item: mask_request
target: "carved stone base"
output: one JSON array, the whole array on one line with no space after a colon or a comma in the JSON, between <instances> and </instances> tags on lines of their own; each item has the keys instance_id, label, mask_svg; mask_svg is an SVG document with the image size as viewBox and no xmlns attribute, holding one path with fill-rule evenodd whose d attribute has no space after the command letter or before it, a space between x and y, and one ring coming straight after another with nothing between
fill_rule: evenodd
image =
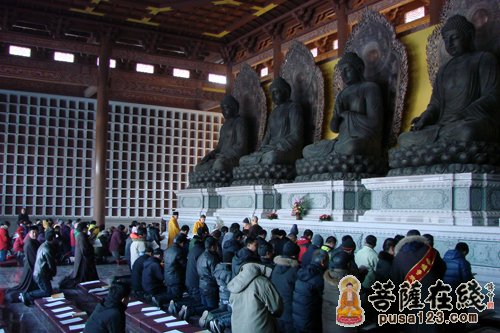
<instances>
[{"instance_id":1,"label":"carved stone base","mask_svg":"<svg viewBox=\"0 0 500 333\"><path fill-rule=\"evenodd\" d=\"M456 142L438 142L424 146L413 146L405 148L394 148L389 151L389 165L391 169L388 174L390 176L413 175L456 173L500 173L500 145L482 142Z\"/></svg>"},{"instance_id":2,"label":"carved stone base","mask_svg":"<svg viewBox=\"0 0 500 333\"><path fill-rule=\"evenodd\" d=\"M500 215L500 175L463 173L461 174L425 175L417 176L391 177L366 179L362 181L367 190L371 191L372 205L370 210L360 217L360 221L383 223L408 223L409 228L417 228L421 223L473 226L498 226Z\"/></svg>"},{"instance_id":3,"label":"carved stone base","mask_svg":"<svg viewBox=\"0 0 500 333\"><path fill-rule=\"evenodd\" d=\"M176 211L178 211L182 220L182 215L187 216L193 216L197 219L201 213L212 217L214 213L220 206L220 200L214 188L208 188L206 189L184 189L176 192L178 202Z\"/></svg>"},{"instance_id":4,"label":"carved stone base","mask_svg":"<svg viewBox=\"0 0 500 333\"><path fill-rule=\"evenodd\" d=\"M323 181L328 180L359 180L363 178L379 177L386 174L387 170L387 162L380 157L356 155L345 155L335 154L327 158L323 157L312 159L301 159L296 162L296 167L298 176L295 178L295 182Z\"/></svg>"},{"instance_id":5,"label":"carved stone base","mask_svg":"<svg viewBox=\"0 0 500 333\"><path fill-rule=\"evenodd\" d=\"M261 185L254 186L235 186L220 188L216 189L217 194L220 198L220 206L215 215L221 219L228 226L234 222L241 222L245 217L249 217L255 215L261 218L266 217L267 213L272 212L278 208L278 200L276 191L273 186Z\"/></svg>"},{"instance_id":6,"label":"carved stone base","mask_svg":"<svg viewBox=\"0 0 500 333\"><path fill-rule=\"evenodd\" d=\"M357 221L359 216L363 214L370 206L370 194L359 181L324 181L317 182L286 184L275 185L275 189L280 196L281 201L281 209L277 210L278 219L296 219L291 214L294 201L300 199L304 200L306 209L305 219L319 220L319 216L324 214L331 215L334 221Z\"/></svg>"},{"instance_id":7,"label":"carved stone base","mask_svg":"<svg viewBox=\"0 0 500 333\"><path fill-rule=\"evenodd\" d=\"M233 181L231 186L252 185L272 185L292 182L296 174L294 165L252 165L250 166L245 166L235 167L233 170Z\"/></svg>"},{"instance_id":8,"label":"carved stone base","mask_svg":"<svg viewBox=\"0 0 500 333\"><path fill-rule=\"evenodd\" d=\"M232 171L218 171L208 170L210 171L193 172L189 173L189 188L191 189L212 188L230 186L232 179Z\"/></svg>"}]
</instances>

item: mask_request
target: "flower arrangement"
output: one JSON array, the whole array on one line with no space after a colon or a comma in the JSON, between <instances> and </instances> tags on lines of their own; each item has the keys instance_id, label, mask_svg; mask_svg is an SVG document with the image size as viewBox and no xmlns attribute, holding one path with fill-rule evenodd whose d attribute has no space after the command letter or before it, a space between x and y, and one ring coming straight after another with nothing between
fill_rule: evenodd
<instances>
[{"instance_id":1,"label":"flower arrangement","mask_svg":"<svg viewBox=\"0 0 500 333\"><path fill-rule=\"evenodd\" d=\"M324 221L330 221L332 220L332 216L328 214L323 214L319 216L319 220Z\"/></svg>"},{"instance_id":2,"label":"flower arrangement","mask_svg":"<svg viewBox=\"0 0 500 333\"><path fill-rule=\"evenodd\" d=\"M304 215L305 215L306 210L305 203L304 199L301 198L294 201L292 208L292 211L291 216L295 216L296 218L300 218Z\"/></svg>"},{"instance_id":3,"label":"flower arrangement","mask_svg":"<svg viewBox=\"0 0 500 333\"><path fill-rule=\"evenodd\" d=\"M278 219L278 217L277 213L274 212L266 214L267 218L271 220L276 219Z\"/></svg>"}]
</instances>

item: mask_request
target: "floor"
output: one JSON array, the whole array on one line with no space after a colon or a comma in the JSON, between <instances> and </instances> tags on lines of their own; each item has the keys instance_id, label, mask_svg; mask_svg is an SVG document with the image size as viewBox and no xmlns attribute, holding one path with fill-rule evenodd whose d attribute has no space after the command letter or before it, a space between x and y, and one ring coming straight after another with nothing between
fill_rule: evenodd
<instances>
[{"instance_id":1,"label":"floor","mask_svg":"<svg viewBox=\"0 0 500 333\"><path fill-rule=\"evenodd\" d=\"M35 306L27 307L20 303L7 303L4 297L6 288L14 286L18 283L22 271L22 267L2 267L0 270L0 333L50 333L55 332L55 328L41 313ZM483 313L480 317L480 323L469 327L470 332L479 333L500 333L500 327L500 292L497 292L495 299L496 312ZM98 272L101 279L112 279L113 276L125 275L130 273L128 267L124 265L107 264L97 266ZM64 291L68 298L78 299L78 304L81 309L90 313L96 304L92 297L86 296L77 289ZM72 266L58 266L58 273L52 282L54 287L58 286L59 282L71 271ZM373 325L367 325L358 332L383 333L383 328L378 328ZM144 331L127 324L127 332L132 333L141 333ZM225 332L231 332L228 328Z\"/></svg>"}]
</instances>

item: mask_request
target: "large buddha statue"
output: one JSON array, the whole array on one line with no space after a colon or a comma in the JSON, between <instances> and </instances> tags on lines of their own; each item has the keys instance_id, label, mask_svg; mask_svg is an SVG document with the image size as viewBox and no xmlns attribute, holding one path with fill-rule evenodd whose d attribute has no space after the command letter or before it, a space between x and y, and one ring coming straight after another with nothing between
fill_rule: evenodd
<instances>
[{"instance_id":1,"label":"large buddha statue","mask_svg":"<svg viewBox=\"0 0 500 333\"><path fill-rule=\"evenodd\" d=\"M498 164L498 153L493 144L498 144L500 137L500 112L499 107L500 79L497 61L493 54L474 50L474 40L475 28L464 16L456 15L449 18L442 28L441 32L446 50L452 58L439 69L433 88L430 103L422 115L412 120L411 131L400 135L398 141L399 147L390 151L390 165L392 169L402 168L407 170L391 170L390 175L407 174L454 172L494 172L493 165ZM485 169L476 165L490 165ZM408 167L417 168L409 171Z\"/></svg>"},{"instance_id":2,"label":"large buddha statue","mask_svg":"<svg viewBox=\"0 0 500 333\"><path fill-rule=\"evenodd\" d=\"M264 138L259 149L250 155L244 156L239 160L240 166L244 166L260 164L265 165L293 164L298 157L300 157L303 146L303 117L302 110L299 104L290 100L291 92L291 87L283 78L279 77L274 79L270 87L270 91L273 102L276 106L270 114Z\"/></svg>"},{"instance_id":3,"label":"large buddha statue","mask_svg":"<svg viewBox=\"0 0 500 333\"><path fill-rule=\"evenodd\" d=\"M379 86L375 83L365 81L363 76L364 68L363 60L354 52L346 52L338 63L343 82L346 86L338 95L335 101L333 117L330 123L330 129L338 134L337 138L330 140L323 140L317 143L306 146L303 151L304 159L299 161L297 165L299 176L295 181L323 180L332 179L345 179L344 173L357 173L359 177L363 173L370 173L374 172L373 157L380 160L382 140L384 108L383 109L383 100ZM367 172L370 167L372 172ZM350 164L347 160L352 160Z\"/></svg>"},{"instance_id":4,"label":"large buddha statue","mask_svg":"<svg viewBox=\"0 0 500 333\"><path fill-rule=\"evenodd\" d=\"M220 130L218 143L215 149L211 151L202 158L195 167L194 172L190 174L190 188L200 187L223 186L225 182L227 186L231 180L231 172L234 166L238 165L240 157L248 153L248 134L247 125L244 118L239 115L239 103L232 95L226 95L221 102L222 113L225 119L224 123Z\"/></svg>"}]
</instances>

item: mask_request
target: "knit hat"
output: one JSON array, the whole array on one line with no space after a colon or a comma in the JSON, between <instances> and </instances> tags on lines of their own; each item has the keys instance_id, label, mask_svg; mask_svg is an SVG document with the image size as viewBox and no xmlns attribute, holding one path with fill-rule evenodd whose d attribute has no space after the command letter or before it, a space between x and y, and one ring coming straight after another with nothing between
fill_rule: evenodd
<instances>
[{"instance_id":1,"label":"knit hat","mask_svg":"<svg viewBox=\"0 0 500 333\"><path fill-rule=\"evenodd\" d=\"M324 241L322 236L318 234L315 234L312 239L312 244L319 248L323 245Z\"/></svg>"},{"instance_id":2,"label":"knit hat","mask_svg":"<svg viewBox=\"0 0 500 333\"><path fill-rule=\"evenodd\" d=\"M283 249L283 255L289 257L296 257L299 255L300 251L300 247L295 243L291 241L287 241L284 246Z\"/></svg>"},{"instance_id":3,"label":"knit hat","mask_svg":"<svg viewBox=\"0 0 500 333\"><path fill-rule=\"evenodd\" d=\"M248 218L246 218L248 217L244 218L242 223L245 224L250 224L250 222Z\"/></svg>"},{"instance_id":4,"label":"knit hat","mask_svg":"<svg viewBox=\"0 0 500 333\"><path fill-rule=\"evenodd\" d=\"M343 250L355 250L356 246L355 242L352 239L348 238L349 239L345 239L342 243L341 246Z\"/></svg>"},{"instance_id":5,"label":"knit hat","mask_svg":"<svg viewBox=\"0 0 500 333\"><path fill-rule=\"evenodd\" d=\"M297 225L295 224L293 224L291 228L289 233L292 234L296 235L297 236L299 232L298 229Z\"/></svg>"}]
</instances>

